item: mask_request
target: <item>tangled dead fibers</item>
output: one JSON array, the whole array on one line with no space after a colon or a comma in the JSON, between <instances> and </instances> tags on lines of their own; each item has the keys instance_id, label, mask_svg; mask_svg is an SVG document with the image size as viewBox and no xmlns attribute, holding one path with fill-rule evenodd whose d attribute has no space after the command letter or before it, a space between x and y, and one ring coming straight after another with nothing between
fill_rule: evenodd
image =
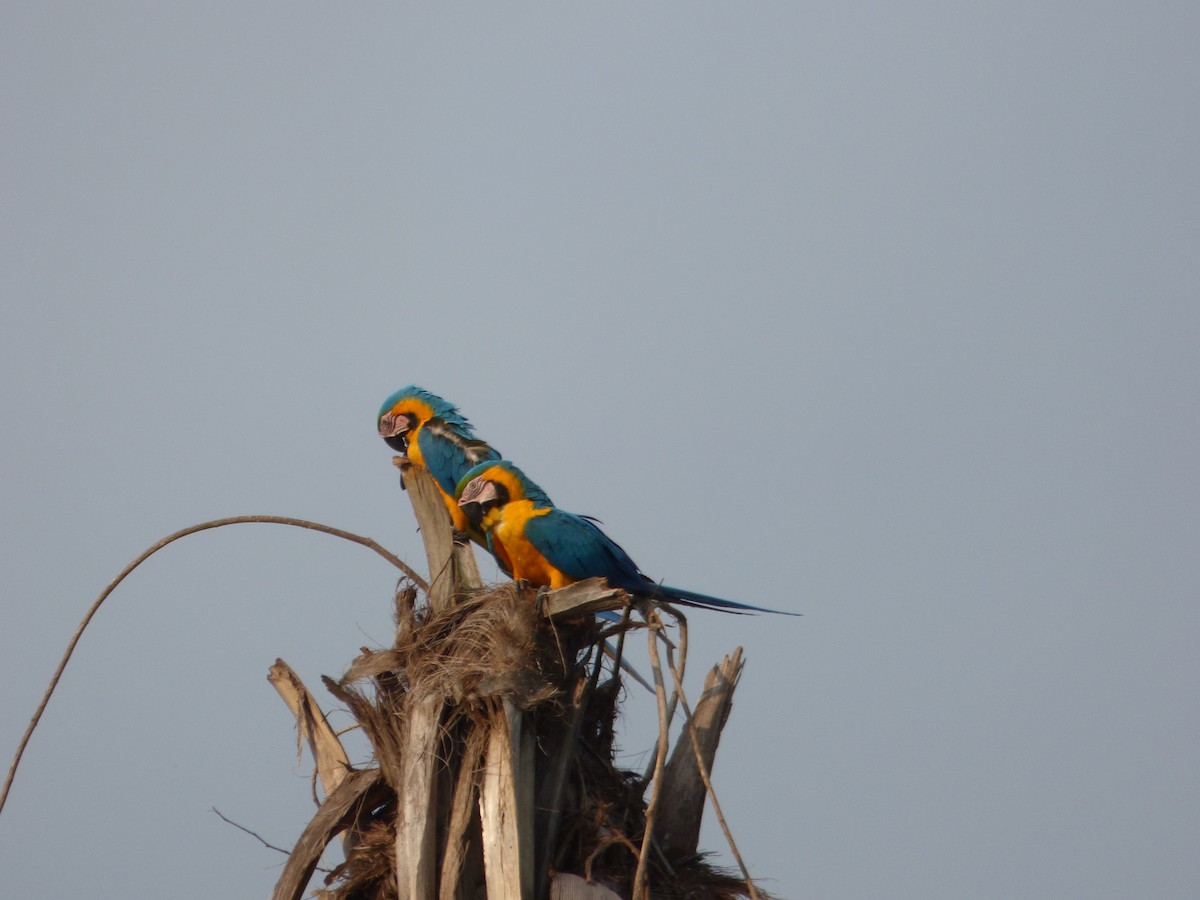
<instances>
[{"instance_id":1,"label":"tangled dead fibers","mask_svg":"<svg viewBox=\"0 0 1200 900\"><path fill-rule=\"evenodd\" d=\"M398 897L396 873L398 798L404 796L407 731L419 708L437 708L434 777L438 879L441 896L486 897L480 794L489 739L495 729L509 729L514 711L531 735L534 856L542 873L573 873L605 886L620 898L630 896L645 824L645 784L639 775L614 766L614 728L621 688L615 664L600 664L599 626L591 615L568 624L553 624L537 613L535 592L502 584L471 593L440 614L414 607L415 592L405 588L397 596L397 636L393 648L363 652L339 681L325 679L326 687L348 708L371 742L387 796L362 812L347 841L346 860L327 876L323 900L393 900ZM657 854L650 867L650 889L654 898L712 900L748 896L746 882L696 857L670 861Z\"/></svg>"}]
</instances>

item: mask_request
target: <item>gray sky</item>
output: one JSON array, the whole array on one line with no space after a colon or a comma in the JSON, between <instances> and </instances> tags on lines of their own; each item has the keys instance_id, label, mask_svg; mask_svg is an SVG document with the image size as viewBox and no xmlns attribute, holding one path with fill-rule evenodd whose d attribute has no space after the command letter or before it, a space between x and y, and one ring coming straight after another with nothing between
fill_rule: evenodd
<instances>
[{"instance_id":1,"label":"gray sky","mask_svg":"<svg viewBox=\"0 0 1200 900\"><path fill-rule=\"evenodd\" d=\"M110 577L157 537L211 517L251 513L303 516L369 535L416 563L421 545L373 416L388 393L414 380L459 404L481 432L568 509L595 514L651 576L697 590L804 612L802 620L692 615L692 677L739 643L749 660L714 776L724 809L750 868L783 898L1191 898L1200 893L1200 610L1196 559L1200 536L1199 16L1190 5L1065 3L448 5L8 3L0 17L1 510L0 745L7 761L78 618ZM295 763L291 718L264 678L280 655L312 686L388 636L393 570L364 549L294 530L244 525L187 539L158 555L116 592L88 632L30 748L0 825L0 893L9 896L266 897L283 859L216 818L213 806L277 844L290 845L311 814L307 761ZM650 707L635 699L627 712L623 763L641 769L653 735ZM724 849L710 820L701 844Z\"/></svg>"}]
</instances>

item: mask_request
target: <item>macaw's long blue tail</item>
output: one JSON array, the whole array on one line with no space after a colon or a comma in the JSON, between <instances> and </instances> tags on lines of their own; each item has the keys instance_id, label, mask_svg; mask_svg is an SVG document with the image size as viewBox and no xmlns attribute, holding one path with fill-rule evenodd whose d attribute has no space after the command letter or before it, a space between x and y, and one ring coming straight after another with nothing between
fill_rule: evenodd
<instances>
[{"instance_id":1,"label":"macaw's long blue tail","mask_svg":"<svg viewBox=\"0 0 1200 900\"><path fill-rule=\"evenodd\" d=\"M648 580L637 585L616 585L637 594L661 601L693 607L738 614L768 613L795 616L802 614L777 610L751 605L703 594L667 585L657 584Z\"/></svg>"}]
</instances>

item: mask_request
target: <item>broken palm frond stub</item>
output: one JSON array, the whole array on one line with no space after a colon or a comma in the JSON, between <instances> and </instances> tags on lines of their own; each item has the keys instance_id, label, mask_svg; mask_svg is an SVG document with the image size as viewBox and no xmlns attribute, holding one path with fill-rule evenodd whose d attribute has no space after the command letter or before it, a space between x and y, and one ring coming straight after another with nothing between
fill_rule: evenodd
<instances>
[{"instance_id":1,"label":"broken palm frond stub","mask_svg":"<svg viewBox=\"0 0 1200 900\"><path fill-rule=\"evenodd\" d=\"M346 859L329 874L316 896L331 900L475 900L706 898L766 897L751 881L725 828L740 875L709 865L697 850L699 823L706 799L716 806L709 774L742 666L740 649L711 671L694 712L681 693L687 622L667 606L634 602L599 579L548 592L514 584L481 586L470 546L453 540L449 515L426 473L413 466L403 474L430 560L429 588L402 583L396 594L396 635L393 647L363 651L340 679L323 678L326 688L347 709L372 745L371 766L353 769L303 684L278 660L272 675L309 742L326 798L294 849L274 892L275 900L300 900L326 846L340 836ZM621 687L619 661L605 660L605 639L615 637L618 658L631 628L648 632L661 727L655 765L647 777L614 765L615 724ZM681 707L685 726L673 749L667 744L671 715ZM598 621L596 611L624 612L619 624ZM674 623L678 639L668 639L664 618ZM665 669L658 652L659 642L667 647Z\"/></svg>"}]
</instances>

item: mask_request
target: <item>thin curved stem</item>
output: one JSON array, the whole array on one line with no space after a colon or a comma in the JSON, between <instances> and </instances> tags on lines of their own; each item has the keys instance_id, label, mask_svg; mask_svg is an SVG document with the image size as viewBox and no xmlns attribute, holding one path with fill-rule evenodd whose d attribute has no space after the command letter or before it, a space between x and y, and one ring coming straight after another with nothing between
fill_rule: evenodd
<instances>
[{"instance_id":1,"label":"thin curved stem","mask_svg":"<svg viewBox=\"0 0 1200 900\"><path fill-rule=\"evenodd\" d=\"M683 668L686 664L687 648L687 619L675 607L659 602L656 607L659 612L665 611L673 617L680 632L680 673L682 678ZM679 695L673 691L665 711L666 729L669 730L673 722ZM656 751L648 765L641 782L644 787L649 784L654 774L658 756L656 744ZM672 646L664 631L660 616L659 621L660 627L654 630L669 652Z\"/></svg>"},{"instance_id":2,"label":"thin curved stem","mask_svg":"<svg viewBox=\"0 0 1200 900\"><path fill-rule=\"evenodd\" d=\"M319 532L344 539L371 549L398 568L423 591L428 594L428 585L412 568L372 539L319 523L290 517L253 515L246 515L212 520L188 527L163 538L148 548L120 572L105 588L89 608L75 631L19 744L9 768L3 788L0 792L0 812L2 812L23 753L84 631L99 608L116 587L136 568L149 557L180 538L202 531L233 524L258 523L289 525Z\"/></svg>"},{"instance_id":3,"label":"thin curved stem","mask_svg":"<svg viewBox=\"0 0 1200 900\"><path fill-rule=\"evenodd\" d=\"M653 768L653 790L645 812L644 832L631 893L632 900L647 900L650 894L647 886L649 854L655 817L661 799L663 774L667 751L669 724L667 714L666 690L657 645L658 636L663 626L657 611L652 609L647 616L649 647L658 710L659 732Z\"/></svg>"}]
</instances>

